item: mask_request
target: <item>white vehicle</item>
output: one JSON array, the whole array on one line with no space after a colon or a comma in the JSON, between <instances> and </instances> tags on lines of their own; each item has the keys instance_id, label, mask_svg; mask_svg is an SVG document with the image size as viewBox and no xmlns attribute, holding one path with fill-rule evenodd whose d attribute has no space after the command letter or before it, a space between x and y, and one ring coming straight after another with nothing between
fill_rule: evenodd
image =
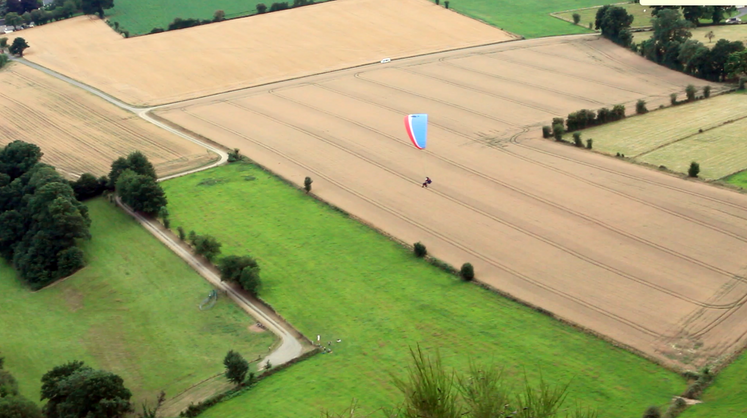
<instances>
[{"instance_id":1,"label":"white vehicle","mask_svg":"<svg viewBox=\"0 0 747 418\"><path fill-rule=\"evenodd\" d=\"M13 30L11 29L5 29L4 33L7 34L13 33Z\"/></svg>"},{"instance_id":2,"label":"white vehicle","mask_svg":"<svg viewBox=\"0 0 747 418\"><path fill-rule=\"evenodd\" d=\"M733 17L726 20L727 25L728 24L737 24L741 23L741 19L737 17Z\"/></svg>"},{"instance_id":3,"label":"white vehicle","mask_svg":"<svg viewBox=\"0 0 747 418\"><path fill-rule=\"evenodd\" d=\"M390 58L387 58L383 59L379 62L383 64L386 63L390 62L391 60Z\"/></svg>"}]
</instances>

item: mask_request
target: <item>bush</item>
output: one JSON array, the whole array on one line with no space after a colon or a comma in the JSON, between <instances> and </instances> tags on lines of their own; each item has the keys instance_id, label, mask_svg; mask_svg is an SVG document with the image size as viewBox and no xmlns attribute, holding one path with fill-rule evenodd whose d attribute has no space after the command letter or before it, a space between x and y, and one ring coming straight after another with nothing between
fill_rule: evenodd
<instances>
[{"instance_id":1,"label":"bush","mask_svg":"<svg viewBox=\"0 0 747 418\"><path fill-rule=\"evenodd\" d=\"M581 18L580 14L574 12L572 16L574 24L578 24L579 23Z\"/></svg>"},{"instance_id":2,"label":"bush","mask_svg":"<svg viewBox=\"0 0 747 418\"><path fill-rule=\"evenodd\" d=\"M552 119L552 126L557 125L555 124L560 124L561 126L565 126L565 122L564 118L561 118L557 117Z\"/></svg>"},{"instance_id":3,"label":"bush","mask_svg":"<svg viewBox=\"0 0 747 418\"><path fill-rule=\"evenodd\" d=\"M583 143L581 137L581 133L577 132L575 133L573 133L573 137L574 143L577 147L583 147Z\"/></svg>"},{"instance_id":4,"label":"bush","mask_svg":"<svg viewBox=\"0 0 747 418\"><path fill-rule=\"evenodd\" d=\"M687 102L691 102L695 100L696 93L697 91L695 86L691 84L686 87L686 92Z\"/></svg>"},{"instance_id":5,"label":"bush","mask_svg":"<svg viewBox=\"0 0 747 418\"><path fill-rule=\"evenodd\" d=\"M258 14L262 14L266 12L267 11L267 7L265 4L261 3L260 3L256 5L256 9Z\"/></svg>"},{"instance_id":6,"label":"bush","mask_svg":"<svg viewBox=\"0 0 747 418\"><path fill-rule=\"evenodd\" d=\"M624 118L625 118L625 112L626 110L624 105L615 105L612 110L611 113L612 120L620 120Z\"/></svg>"},{"instance_id":7,"label":"bush","mask_svg":"<svg viewBox=\"0 0 747 418\"><path fill-rule=\"evenodd\" d=\"M639 114L644 114L648 112L648 110L646 107L646 101L642 99L641 99L637 101L636 106L636 113Z\"/></svg>"},{"instance_id":8,"label":"bush","mask_svg":"<svg viewBox=\"0 0 747 418\"><path fill-rule=\"evenodd\" d=\"M675 105L677 105L677 95L676 93L672 93L671 95L670 93L670 104L674 106Z\"/></svg>"},{"instance_id":9,"label":"bush","mask_svg":"<svg viewBox=\"0 0 747 418\"><path fill-rule=\"evenodd\" d=\"M710 97L711 87L709 86L705 86L703 89L703 96L704 98L708 98Z\"/></svg>"},{"instance_id":10,"label":"bush","mask_svg":"<svg viewBox=\"0 0 747 418\"><path fill-rule=\"evenodd\" d=\"M425 245L420 242L416 242L414 245L414 254L419 258L424 258L427 254L427 250Z\"/></svg>"},{"instance_id":11,"label":"bush","mask_svg":"<svg viewBox=\"0 0 747 418\"><path fill-rule=\"evenodd\" d=\"M449 9L449 3L451 3L447 0L444 3L445 8L448 9Z\"/></svg>"},{"instance_id":12,"label":"bush","mask_svg":"<svg viewBox=\"0 0 747 418\"><path fill-rule=\"evenodd\" d=\"M187 241L194 246L197 235L194 230L191 230L188 235L187 237Z\"/></svg>"},{"instance_id":13,"label":"bush","mask_svg":"<svg viewBox=\"0 0 747 418\"><path fill-rule=\"evenodd\" d=\"M307 193L309 193L311 191L313 180L309 177L307 176L304 181L304 188L306 192Z\"/></svg>"},{"instance_id":14,"label":"bush","mask_svg":"<svg viewBox=\"0 0 747 418\"><path fill-rule=\"evenodd\" d=\"M595 124L603 124L613 120L612 110L611 112L609 108L602 108L597 111L597 114Z\"/></svg>"},{"instance_id":15,"label":"bush","mask_svg":"<svg viewBox=\"0 0 747 418\"><path fill-rule=\"evenodd\" d=\"M225 11L221 10L216 10L214 14L213 21L214 22L219 22L225 20Z\"/></svg>"},{"instance_id":16,"label":"bush","mask_svg":"<svg viewBox=\"0 0 747 418\"><path fill-rule=\"evenodd\" d=\"M688 170L688 176L693 178L697 178L700 171L699 163L693 161L690 166Z\"/></svg>"},{"instance_id":17,"label":"bush","mask_svg":"<svg viewBox=\"0 0 747 418\"><path fill-rule=\"evenodd\" d=\"M177 228L179 239L182 241L184 241L186 236L185 233L184 229L180 226Z\"/></svg>"},{"instance_id":18,"label":"bush","mask_svg":"<svg viewBox=\"0 0 747 418\"><path fill-rule=\"evenodd\" d=\"M8 56L6 54L2 53L0 53L0 68L2 68L6 65L9 60Z\"/></svg>"},{"instance_id":19,"label":"bush","mask_svg":"<svg viewBox=\"0 0 747 418\"><path fill-rule=\"evenodd\" d=\"M165 31L164 29L159 27L155 27L148 33L152 34L161 33Z\"/></svg>"},{"instance_id":20,"label":"bush","mask_svg":"<svg viewBox=\"0 0 747 418\"><path fill-rule=\"evenodd\" d=\"M593 143L593 139L589 138L588 140L587 138L586 148L588 149L592 149ZM624 155L621 156L624 157Z\"/></svg>"},{"instance_id":21,"label":"bush","mask_svg":"<svg viewBox=\"0 0 747 418\"><path fill-rule=\"evenodd\" d=\"M550 138L552 135L552 131L550 126L543 126L542 129L542 134L543 138Z\"/></svg>"},{"instance_id":22,"label":"bush","mask_svg":"<svg viewBox=\"0 0 747 418\"><path fill-rule=\"evenodd\" d=\"M656 406L649 406L651 407L647 408L642 417L643 418L661 418L661 413L658 407Z\"/></svg>"},{"instance_id":23,"label":"bush","mask_svg":"<svg viewBox=\"0 0 747 418\"><path fill-rule=\"evenodd\" d=\"M272 3L269 9L269 12L273 12L288 9L290 5L286 2L275 2L277 3Z\"/></svg>"},{"instance_id":24,"label":"bush","mask_svg":"<svg viewBox=\"0 0 747 418\"><path fill-rule=\"evenodd\" d=\"M562 141L562 136L564 132L564 130L563 125L558 124L554 124L556 125L553 125L553 135L557 142L558 141Z\"/></svg>"},{"instance_id":25,"label":"bush","mask_svg":"<svg viewBox=\"0 0 747 418\"><path fill-rule=\"evenodd\" d=\"M226 160L230 163L234 162L239 161L241 160L240 149L236 148L233 149L233 150L228 153L228 160Z\"/></svg>"},{"instance_id":26,"label":"bush","mask_svg":"<svg viewBox=\"0 0 747 418\"><path fill-rule=\"evenodd\" d=\"M464 263L461 268L460 271L460 276L463 280L468 281L472 281L475 277L474 270L473 266L469 263Z\"/></svg>"},{"instance_id":27,"label":"bush","mask_svg":"<svg viewBox=\"0 0 747 418\"><path fill-rule=\"evenodd\" d=\"M199 255L204 256L208 261L212 262L215 257L216 256L221 253L220 247L223 246L213 236L209 235L197 235L194 240L195 252Z\"/></svg>"}]
</instances>

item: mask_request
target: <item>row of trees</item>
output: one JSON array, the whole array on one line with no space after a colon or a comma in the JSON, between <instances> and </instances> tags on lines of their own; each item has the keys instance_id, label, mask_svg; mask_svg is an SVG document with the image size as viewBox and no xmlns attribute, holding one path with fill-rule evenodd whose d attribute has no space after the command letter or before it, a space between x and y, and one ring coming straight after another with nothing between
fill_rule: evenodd
<instances>
[{"instance_id":1,"label":"row of trees","mask_svg":"<svg viewBox=\"0 0 747 418\"><path fill-rule=\"evenodd\" d=\"M76 13L80 12L91 15L95 14L103 18L105 9L113 8L114 4L113 0L56 0L44 8L41 0L6 0L5 5L5 10L0 10L0 15L4 16L5 21L7 26L17 26L28 25L33 22L37 25L42 25L52 21L56 21L72 17Z\"/></svg>"},{"instance_id":2,"label":"row of trees","mask_svg":"<svg viewBox=\"0 0 747 418\"><path fill-rule=\"evenodd\" d=\"M78 246L79 240L90 238L88 209L76 199L73 188L52 166L41 163L42 152L38 146L20 141L15 141L0 150L0 255L12 263L17 272L32 288L37 289L78 270L84 265L83 252Z\"/></svg>"},{"instance_id":3,"label":"row of trees","mask_svg":"<svg viewBox=\"0 0 747 418\"><path fill-rule=\"evenodd\" d=\"M0 38L0 69L9 61L7 56L2 52L7 48L9 53L15 55L22 57L25 50L31 46L26 42L24 38L19 37L15 38L10 46L8 46L8 40L6 37Z\"/></svg>"}]
</instances>

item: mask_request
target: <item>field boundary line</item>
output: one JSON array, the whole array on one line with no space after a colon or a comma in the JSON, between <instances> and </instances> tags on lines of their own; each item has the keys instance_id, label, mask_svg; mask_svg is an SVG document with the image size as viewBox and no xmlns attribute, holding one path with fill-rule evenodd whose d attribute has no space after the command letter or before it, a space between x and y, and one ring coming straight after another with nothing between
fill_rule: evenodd
<instances>
[{"instance_id":1,"label":"field boundary line","mask_svg":"<svg viewBox=\"0 0 747 418\"><path fill-rule=\"evenodd\" d=\"M747 118L747 115L734 119L729 120L715 126L709 127L711 128L702 129L698 132L695 132L691 134L660 145L656 147L633 156L630 158L638 158L642 156L646 155L658 150L682 141L696 136L725 126L732 123L740 121Z\"/></svg>"}]
</instances>

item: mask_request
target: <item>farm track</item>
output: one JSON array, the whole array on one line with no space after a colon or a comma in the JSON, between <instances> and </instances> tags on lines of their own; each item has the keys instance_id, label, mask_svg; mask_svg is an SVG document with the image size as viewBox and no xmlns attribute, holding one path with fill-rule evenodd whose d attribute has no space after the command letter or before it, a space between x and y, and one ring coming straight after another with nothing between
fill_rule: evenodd
<instances>
[{"instance_id":1,"label":"farm track","mask_svg":"<svg viewBox=\"0 0 747 418\"><path fill-rule=\"evenodd\" d=\"M230 286L222 282L214 270L202 263L192 252L185 249L178 244L171 235L161 230L157 222L132 211L117 199L117 203L158 239L166 245L214 286L224 291L243 309L270 330L281 339L281 344L267 356L266 360L277 366L288 362L298 357L302 354L307 343L291 325L269 315ZM157 181L161 181L209 169L225 163L229 156L222 150L180 131L170 127L152 118L147 114L154 108L136 108L128 105L102 92L48 69L21 59L13 60L36 69L91 93L120 108L133 113L139 117L165 130L215 153L221 157L218 161L207 166L160 178ZM85 108L95 114L102 115L93 109ZM13 101L20 106L26 108L21 102Z\"/></svg>"}]
</instances>

